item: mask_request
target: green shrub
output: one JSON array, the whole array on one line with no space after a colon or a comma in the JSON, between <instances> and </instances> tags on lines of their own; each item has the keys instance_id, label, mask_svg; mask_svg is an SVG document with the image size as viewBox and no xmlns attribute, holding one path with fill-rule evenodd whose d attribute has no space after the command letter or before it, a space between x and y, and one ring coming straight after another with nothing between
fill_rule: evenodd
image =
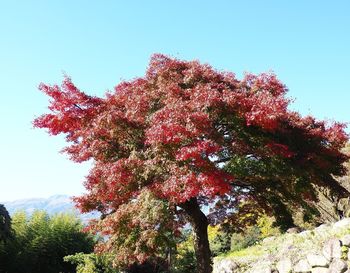
<instances>
[{"instance_id":1,"label":"green shrub","mask_svg":"<svg viewBox=\"0 0 350 273\"><path fill-rule=\"evenodd\" d=\"M261 239L261 232L259 228L260 227L248 227L245 231L244 233L233 233L231 239L231 251L237 251L253 245Z\"/></svg>"},{"instance_id":2,"label":"green shrub","mask_svg":"<svg viewBox=\"0 0 350 273\"><path fill-rule=\"evenodd\" d=\"M208 237L212 254L213 257L217 256L226 252L230 250L231 240L231 235L229 232L221 230L219 225L215 226L209 226L208 229Z\"/></svg>"},{"instance_id":3,"label":"green shrub","mask_svg":"<svg viewBox=\"0 0 350 273\"><path fill-rule=\"evenodd\" d=\"M112 267L112 259L110 256L104 255L98 255L93 253L89 254L81 253L76 253L78 254L71 255L64 257L64 261L69 262L77 267L76 268L76 272L79 273L119 273L119 271L118 271Z\"/></svg>"},{"instance_id":4,"label":"green shrub","mask_svg":"<svg viewBox=\"0 0 350 273\"><path fill-rule=\"evenodd\" d=\"M181 273L196 272L196 260L194 251L190 250L188 250L183 252L176 258L176 259L173 265L172 272L175 273Z\"/></svg>"},{"instance_id":5,"label":"green shrub","mask_svg":"<svg viewBox=\"0 0 350 273\"><path fill-rule=\"evenodd\" d=\"M190 230L186 230L188 231L183 231L182 236L177 244L176 250L173 257L173 263L172 261L171 271L174 273L181 273L196 272L196 261L193 244L193 237Z\"/></svg>"}]
</instances>

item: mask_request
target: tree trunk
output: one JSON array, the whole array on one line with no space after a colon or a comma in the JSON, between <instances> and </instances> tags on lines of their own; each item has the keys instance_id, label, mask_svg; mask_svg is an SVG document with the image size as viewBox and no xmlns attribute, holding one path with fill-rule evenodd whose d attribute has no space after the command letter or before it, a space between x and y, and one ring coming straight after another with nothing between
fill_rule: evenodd
<instances>
[{"instance_id":1,"label":"tree trunk","mask_svg":"<svg viewBox=\"0 0 350 273\"><path fill-rule=\"evenodd\" d=\"M194 239L194 246L197 264L197 273L212 273L212 264L211 253L209 245L208 236L208 221L206 216L201 210L196 198L191 198L191 199L179 205L179 207L183 209L187 214L187 218L192 227L193 231Z\"/></svg>"}]
</instances>

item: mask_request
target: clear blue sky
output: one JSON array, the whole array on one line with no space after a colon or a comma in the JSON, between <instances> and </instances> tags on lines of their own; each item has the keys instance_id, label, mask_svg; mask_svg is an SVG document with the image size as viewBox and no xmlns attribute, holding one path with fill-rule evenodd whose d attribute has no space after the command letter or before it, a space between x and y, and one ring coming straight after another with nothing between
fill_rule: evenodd
<instances>
[{"instance_id":1,"label":"clear blue sky","mask_svg":"<svg viewBox=\"0 0 350 273\"><path fill-rule=\"evenodd\" d=\"M63 72L67 73L80 88L91 94L102 95L107 89L111 89L122 79L130 79L144 74L150 55L157 52L168 54L183 59L198 59L203 62L209 63L217 69L233 71L240 77L244 71L256 73L273 70L290 89L290 96L296 100L292 107L304 114L312 114L321 119L326 118L345 122L350 121L350 15L350 1L276 1L219 1L188 0L168 1L88 1L84 0L36 1L10 1L0 0L0 90L1 98L0 117L1 121L0 148L0 201L34 197L47 197L54 194L78 195L83 191L82 182L90 165L72 163L64 155L57 153L64 145L63 137L50 137L42 130L32 129L31 120L47 110L47 98L36 89L39 83L60 83Z\"/></svg>"}]
</instances>

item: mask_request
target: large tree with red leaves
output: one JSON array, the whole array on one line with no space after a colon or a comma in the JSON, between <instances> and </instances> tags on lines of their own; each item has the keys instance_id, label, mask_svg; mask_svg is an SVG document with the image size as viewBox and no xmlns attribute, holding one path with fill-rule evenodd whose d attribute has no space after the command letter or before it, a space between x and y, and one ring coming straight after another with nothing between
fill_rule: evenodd
<instances>
[{"instance_id":1,"label":"large tree with red leaves","mask_svg":"<svg viewBox=\"0 0 350 273\"><path fill-rule=\"evenodd\" d=\"M268 211L281 214L302 208L306 215L311 211L316 200L315 190L320 189L329 189L334 193L346 196L347 192L332 176L344 174L343 162L349 158L340 151L348 139L342 123L327 124L310 117L301 117L298 113L288 110L289 100L286 96L287 89L273 74L247 75L241 80L236 79L235 74L221 72L195 61L182 61L162 55L153 55L145 76L118 85L103 98L89 96L81 91L66 77L61 86L40 85L40 89L51 98L49 109L51 113L42 115L34 121L35 127L47 128L52 135L64 133L69 144L64 150L73 161L80 162L93 159L94 165L84 183L88 193L75 199L82 211L100 210L104 216L98 223L92 224L92 228L107 235L108 240L99 246L100 251L106 250L111 252L125 243L122 238L135 243L134 247L128 246L125 262L143 261L158 249L159 242L163 241L158 232L176 232L183 214L193 229L198 272L203 273L211 272L211 257L207 235L208 217L200 210L203 204L213 203L215 220L225 216L235 204L250 199ZM142 205L146 201L157 207L156 215L149 205ZM157 214L163 215L162 219L154 219ZM134 234L131 239L126 235ZM152 215L148 218L147 211Z\"/></svg>"}]
</instances>

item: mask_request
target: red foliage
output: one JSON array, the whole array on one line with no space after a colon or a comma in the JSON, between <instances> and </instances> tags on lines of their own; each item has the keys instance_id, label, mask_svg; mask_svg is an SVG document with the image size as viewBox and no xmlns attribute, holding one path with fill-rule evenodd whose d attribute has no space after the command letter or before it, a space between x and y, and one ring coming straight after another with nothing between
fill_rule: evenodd
<instances>
[{"instance_id":1,"label":"red foliage","mask_svg":"<svg viewBox=\"0 0 350 273\"><path fill-rule=\"evenodd\" d=\"M223 133L218 130L220 123L235 116L243 120L240 131L253 126L264 132L291 133L293 128L303 129L305 138L318 139L327 153L341 148L348 138L344 131L344 125L337 123L327 127L324 122L309 117L303 118L287 109L290 100L285 97L287 89L273 74L246 75L242 81L238 81L233 74L217 72L208 65L202 65L196 61L190 62L181 61L161 55L153 55L145 77L122 83L117 86L114 93L107 94L105 98L97 98L89 96L77 89L67 76L60 87L41 84L40 89L51 97L50 112L34 120L34 126L48 129L51 134L65 133L71 145L64 149L74 161L81 162L92 158L97 162L85 184L89 191L88 198L78 199L82 208L85 202L102 203L105 209L114 209L131 197L142 187L158 188L157 192L177 203L199 195L208 194L212 197L227 192L233 179L210 159L220 158L220 153L238 143L247 144L238 139L232 139L229 144ZM280 143L272 138L265 140L265 145L270 153L288 158L302 152L296 151L286 143ZM150 170L150 161L159 165L159 171Z\"/></svg>"},{"instance_id":2,"label":"red foliage","mask_svg":"<svg viewBox=\"0 0 350 273\"><path fill-rule=\"evenodd\" d=\"M167 206L166 202L155 199L149 191L143 189L139 195L132 203L121 205L115 213L107 216L103 222L93 222L90 226L90 230L97 232L110 239L106 242L98 242L96 249L97 252L107 252L110 254L115 254L113 262L116 265L126 266L137 262L142 263L146 261L153 253L166 252L174 239L174 236L178 228L175 224L172 213Z\"/></svg>"},{"instance_id":3,"label":"red foliage","mask_svg":"<svg viewBox=\"0 0 350 273\"><path fill-rule=\"evenodd\" d=\"M289 158L296 154L295 153L289 150L288 146L286 145L281 144L277 143L269 143L265 146L269 149L275 154L283 157L288 158Z\"/></svg>"},{"instance_id":4,"label":"red foliage","mask_svg":"<svg viewBox=\"0 0 350 273\"><path fill-rule=\"evenodd\" d=\"M339 151L347 143L348 137L344 130L345 125L338 123L328 126L324 121L318 121L311 117L302 117L296 113L288 110L290 99L286 97L287 88L272 73L257 75L247 74L241 82L235 78L234 74L215 71L208 65L203 65L196 61L188 62L169 58L163 55L157 54L152 57L145 77L122 83L115 87L115 91L107 94L104 98L90 97L75 87L69 78L65 78L61 87L41 84L40 89L50 97L50 113L41 116L34 121L34 127L47 128L52 135L64 133L71 145L64 149L74 161L79 162L94 159L95 165L86 179L85 186L88 191L86 195L76 199L80 208L84 211L97 209L103 212L115 211L123 204L127 203L137 197L141 189L146 188L152 191L160 198L165 198L171 203L178 204L194 197L205 197L209 201L230 193L232 185L247 185L254 187L256 182L261 193L263 175L254 174L253 178L235 180L235 175L221 167L235 155L256 160L263 160L277 157L294 170L302 164L315 183L325 177L325 173L338 175L344 173L341 164L348 158ZM288 189L294 184L291 180L294 174L279 179L282 184L289 180ZM313 172L313 168L323 169L322 173ZM251 175L252 169L247 172Z\"/></svg>"}]
</instances>

